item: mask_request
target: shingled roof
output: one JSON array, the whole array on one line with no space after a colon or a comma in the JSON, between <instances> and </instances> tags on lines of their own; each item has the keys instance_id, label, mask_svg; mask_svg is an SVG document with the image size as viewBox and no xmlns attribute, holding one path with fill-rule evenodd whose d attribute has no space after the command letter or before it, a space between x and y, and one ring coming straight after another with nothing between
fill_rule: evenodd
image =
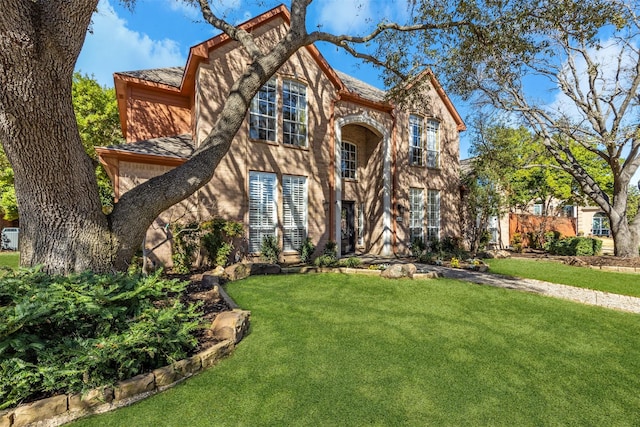
<instances>
[{"instance_id":1,"label":"shingled roof","mask_svg":"<svg viewBox=\"0 0 640 427\"><path fill-rule=\"evenodd\" d=\"M154 138L120 145L113 145L105 148L111 150L115 150L138 154L153 155L165 157L171 157L183 159L187 159L191 157L195 149L191 135L185 134L175 136Z\"/></svg>"},{"instance_id":2,"label":"shingled roof","mask_svg":"<svg viewBox=\"0 0 640 427\"><path fill-rule=\"evenodd\" d=\"M116 74L132 77L151 82L163 84L174 87L179 88L182 82L185 67L174 67L150 69L133 71L119 72Z\"/></svg>"},{"instance_id":3,"label":"shingled roof","mask_svg":"<svg viewBox=\"0 0 640 427\"><path fill-rule=\"evenodd\" d=\"M116 73L125 76L137 78L142 80L174 87L179 88L182 82L184 71L184 67L171 67L167 68L162 68L121 72ZM385 102L386 92L345 73L336 70L337 74L349 91L367 100L377 102Z\"/></svg>"}]
</instances>

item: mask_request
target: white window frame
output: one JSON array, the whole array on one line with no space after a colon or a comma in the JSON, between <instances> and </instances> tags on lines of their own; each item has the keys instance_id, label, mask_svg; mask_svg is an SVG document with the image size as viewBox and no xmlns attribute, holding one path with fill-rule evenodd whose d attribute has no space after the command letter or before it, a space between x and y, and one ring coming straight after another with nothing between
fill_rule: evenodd
<instances>
[{"instance_id":1,"label":"white window frame","mask_svg":"<svg viewBox=\"0 0 640 427\"><path fill-rule=\"evenodd\" d=\"M251 103L249 122L249 137L254 140L259 140L272 142L276 142L277 138L277 82L275 78L272 78L264 85L260 89L253 99Z\"/></svg>"},{"instance_id":2,"label":"white window frame","mask_svg":"<svg viewBox=\"0 0 640 427\"><path fill-rule=\"evenodd\" d=\"M308 216L308 201L307 178L301 176L283 175L282 181L283 201L283 251L288 252L299 251L307 236Z\"/></svg>"},{"instance_id":3,"label":"white window frame","mask_svg":"<svg viewBox=\"0 0 640 427\"><path fill-rule=\"evenodd\" d=\"M440 121L433 119L428 119L426 129L426 166L429 168L440 168Z\"/></svg>"},{"instance_id":4,"label":"white window frame","mask_svg":"<svg viewBox=\"0 0 640 427\"><path fill-rule=\"evenodd\" d=\"M358 238L357 245L360 246L364 246L364 227L365 223L364 222L364 206L361 202L358 207L358 219L357 234Z\"/></svg>"},{"instance_id":5,"label":"white window frame","mask_svg":"<svg viewBox=\"0 0 640 427\"><path fill-rule=\"evenodd\" d=\"M427 241L440 240L441 205L440 200L440 191L429 189L427 192Z\"/></svg>"},{"instance_id":6,"label":"white window frame","mask_svg":"<svg viewBox=\"0 0 640 427\"><path fill-rule=\"evenodd\" d=\"M412 114L409 117L409 161L410 165L419 166L424 166L424 143L423 139L424 129L424 118L418 115Z\"/></svg>"},{"instance_id":7,"label":"white window frame","mask_svg":"<svg viewBox=\"0 0 640 427\"><path fill-rule=\"evenodd\" d=\"M540 216L542 216L544 211L544 203L540 201L537 202L533 204L533 215Z\"/></svg>"},{"instance_id":8,"label":"white window frame","mask_svg":"<svg viewBox=\"0 0 640 427\"><path fill-rule=\"evenodd\" d=\"M414 242L414 240L419 239L424 243L424 189L420 188L412 188L409 189L409 230L410 244Z\"/></svg>"},{"instance_id":9,"label":"white window frame","mask_svg":"<svg viewBox=\"0 0 640 427\"><path fill-rule=\"evenodd\" d=\"M292 146L307 147L307 87L302 83L292 80L283 80L283 103L282 107L283 127L283 144Z\"/></svg>"},{"instance_id":10,"label":"white window frame","mask_svg":"<svg viewBox=\"0 0 640 427\"><path fill-rule=\"evenodd\" d=\"M342 141L341 154L341 159L342 177L346 179L357 180L357 168L358 162L357 149L357 145L353 143L346 141Z\"/></svg>"},{"instance_id":11,"label":"white window frame","mask_svg":"<svg viewBox=\"0 0 640 427\"><path fill-rule=\"evenodd\" d=\"M277 237L277 227L278 221L277 208L278 204L277 197L277 177L275 173L259 172L251 171L249 175L249 187L248 191L249 201L249 253L259 253L264 237L269 236Z\"/></svg>"}]
</instances>

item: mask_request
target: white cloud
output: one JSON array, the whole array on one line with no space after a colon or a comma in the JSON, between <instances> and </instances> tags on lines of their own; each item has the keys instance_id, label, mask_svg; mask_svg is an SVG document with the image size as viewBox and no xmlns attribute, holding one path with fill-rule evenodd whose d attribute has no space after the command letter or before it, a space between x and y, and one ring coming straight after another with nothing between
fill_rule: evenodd
<instances>
[{"instance_id":1,"label":"white cloud","mask_svg":"<svg viewBox=\"0 0 640 427\"><path fill-rule=\"evenodd\" d=\"M181 14L191 19L197 19L201 18L201 14L199 8L193 3L187 2L182 0L178 1L174 0L165 0L166 3L170 10Z\"/></svg>"},{"instance_id":2,"label":"white cloud","mask_svg":"<svg viewBox=\"0 0 640 427\"><path fill-rule=\"evenodd\" d=\"M118 16L108 0L101 0L98 6L98 11L94 14L90 33L87 33L84 45L76 65L76 70L93 75L101 85L113 86L113 72L124 71L184 65L186 59L180 51L179 43L171 39L153 40L148 35L129 29L127 22Z\"/></svg>"}]
</instances>

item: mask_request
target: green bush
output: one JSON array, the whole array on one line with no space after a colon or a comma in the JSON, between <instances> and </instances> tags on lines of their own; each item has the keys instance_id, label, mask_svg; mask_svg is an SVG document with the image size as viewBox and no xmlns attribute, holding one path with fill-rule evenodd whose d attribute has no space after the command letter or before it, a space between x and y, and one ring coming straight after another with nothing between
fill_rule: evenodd
<instances>
[{"instance_id":1,"label":"green bush","mask_svg":"<svg viewBox=\"0 0 640 427\"><path fill-rule=\"evenodd\" d=\"M413 257L418 258L423 254L426 249L426 246L422 238L414 238L411 243L410 250L411 248L412 255Z\"/></svg>"},{"instance_id":2,"label":"green bush","mask_svg":"<svg viewBox=\"0 0 640 427\"><path fill-rule=\"evenodd\" d=\"M323 251L323 255L325 255L332 256L334 259L337 258L337 245L335 241L329 240L325 245L325 247Z\"/></svg>"},{"instance_id":3,"label":"green bush","mask_svg":"<svg viewBox=\"0 0 640 427\"><path fill-rule=\"evenodd\" d=\"M36 269L28 270L0 270L0 410L43 393L68 393L114 383L183 358L198 344L193 334L199 327L198 305L185 306L179 299L187 284L172 280L161 280L158 274L146 277L127 275L94 275L87 273L68 277L50 276Z\"/></svg>"},{"instance_id":4,"label":"green bush","mask_svg":"<svg viewBox=\"0 0 640 427\"><path fill-rule=\"evenodd\" d=\"M173 242L172 251L173 270L179 273L188 273L191 269L193 263L193 259L198 247L200 231L200 227L198 223L193 222L186 224L176 223L172 225L172 238Z\"/></svg>"},{"instance_id":5,"label":"green bush","mask_svg":"<svg viewBox=\"0 0 640 427\"><path fill-rule=\"evenodd\" d=\"M350 257L348 258L344 258L339 260L338 262L338 266L343 267L353 268L357 268L361 266L362 262L360 258L354 257Z\"/></svg>"},{"instance_id":6,"label":"green bush","mask_svg":"<svg viewBox=\"0 0 640 427\"><path fill-rule=\"evenodd\" d=\"M273 264L278 263L281 250L279 246L276 236L268 235L263 238L260 249L261 253L260 258L266 262Z\"/></svg>"},{"instance_id":7,"label":"green bush","mask_svg":"<svg viewBox=\"0 0 640 427\"><path fill-rule=\"evenodd\" d=\"M299 253L301 262L307 264L311 262L313 254L315 251L315 247L312 242L310 238L306 238L303 243L300 249Z\"/></svg>"},{"instance_id":8,"label":"green bush","mask_svg":"<svg viewBox=\"0 0 640 427\"><path fill-rule=\"evenodd\" d=\"M590 256L599 254L602 247L602 241L598 239L583 237L566 237L568 238L559 239L551 242L548 246L548 252L554 255L571 256Z\"/></svg>"},{"instance_id":9,"label":"green bush","mask_svg":"<svg viewBox=\"0 0 640 427\"><path fill-rule=\"evenodd\" d=\"M313 264L317 267L332 267L336 265L337 264L337 260L335 256L323 254L315 259Z\"/></svg>"},{"instance_id":10,"label":"green bush","mask_svg":"<svg viewBox=\"0 0 640 427\"><path fill-rule=\"evenodd\" d=\"M216 218L212 220L204 222L201 225L203 232L201 239L201 243L207 252L211 263L216 266L220 266L224 267L228 265L230 257L234 249L233 240L242 237L244 233L244 228L242 223L220 218Z\"/></svg>"}]
</instances>

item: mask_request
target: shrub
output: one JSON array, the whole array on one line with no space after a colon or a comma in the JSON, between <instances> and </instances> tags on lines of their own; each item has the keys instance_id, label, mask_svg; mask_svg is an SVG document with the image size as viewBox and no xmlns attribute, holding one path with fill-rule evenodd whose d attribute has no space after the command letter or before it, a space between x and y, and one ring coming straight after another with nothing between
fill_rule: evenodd
<instances>
[{"instance_id":1,"label":"shrub","mask_svg":"<svg viewBox=\"0 0 640 427\"><path fill-rule=\"evenodd\" d=\"M336 265L337 264L337 260L335 256L323 254L315 259L313 264L317 267L332 267Z\"/></svg>"},{"instance_id":2,"label":"shrub","mask_svg":"<svg viewBox=\"0 0 640 427\"><path fill-rule=\"evenodd\" d=\"M300 261L303 263L308 264L311 262L313 254L315 251L315 247L312 242L310 238L307 237L304 241L301 247L299 252L300 256Z\"/></svg>"},{"instance_id":3,"label":"shrub","mask_svg":"<svg viewBox=\"0 0 640 427\"><path fill-rule=\"evenodd\" d=\"M362 262L359 258L355 257L350 257L348 258L340 259L338 262L338 266L343 267L353 268L357 268L361 266Z\"/></svg>"},{"instance_id":4,"label":"shrub","mask_svg":"<svg viewBox=\"0 0 640 427\"><path fill-rule=\"evenodd\" d=\"M569 237L554 241L549 245L548 250L552 255L573 256L592 256L600 253L602 246L602 241L598 239L582 237Z\"/></svg>"},{"instance_id":5,"label":"shrub","mask_svg":"<svg viewBox=\"0 0 640 427\"><path fill-rule=\"evenodd\" d=\"M262 241L260 250L261 252L260 258L266 262L273 264L278 263L281 251L276 237L272 235L265 235Z\"/></svg>"},{"instance_id":6,"label":"shrub","mask_svg":"<svg viewBox=\"0 0 640 427\"><path fill-rule=\"evenodd\" d=\"M43 393L69 393L113 383L165 365L182 358L198 344L193 333L199 326L197 306L181 304L180 297L187 284L173 280L160 280L158 273L147 277L128 275L94 275L87 273L67 277L47 275L36 269L0 272L0 410Z\"/></svg>"},{"instance_id":7,"label":"shrub","mask_svg":"<svg viewBox=\"0 0 640 427\"><path fill-rule=\"evenodd\" d=\"M422 238L414 238L411 243L410 247L413 257L418 258L421 256L426 249L426 246Z\"/></svg>"},{"instance_id":8,"label":"shrub","mask_svg":"<svg viewBox=\"0 0 640 427\"><path fill-rule=\"evenodd\" d=\"M329 240L325 245L325 247L323 251L323 255L333 256L331 257L336 258L337 258L337 246L336 242Z\"/></svg>"},{"instance_id":9,"label":"shrub","mask_svg":"<svg viewBox=\"0 0 640 427\"><path fill-rule=\"evenodd\" d=\"M523 249L522 241L522 237L520 233L515 233L512 237L511 244L513 250L518 253L522 253Z\"/></svg>"},{"instance_id":10,"label":"shrub","mask_svg":"<svg viewBox=\"0 0 640 427\"><path fill-rule=\"evenodd\" d=\"M233 240L242 237L244 230L242 223L234 221L226 220L220 218L216 218L212 220L202 223L201 226L204 232L201 238L201 243L209 255L210 261L215 265L224 267L229 264L229 259L234 249Z\"/></svg>"},{"instance_id":11,"label":"shrub","mask_svg":"<svg viewBox=\"0 0 640 427\"><path fill-rule=\"evenodd\" d=\"M602 251L602 249L603 241L599 239L594 239L596 238L592 239L593 247L592 246L593 251L593 255L600 255Z\"/></svg>"},{"instance_id":12,"label":"shrub","mask_svg":"<svg viewBox=\"0 0 640 427\"><path fill-rule=\"evenodd\" d=\"M172 235L173 243L172 252L173 270L179 273L187 273L191 270L194 255L198 247L200 228L199 224L193 223L183 224L176 223L172 225Z\"/></svg>"},{"instance_id":13,"label":"shrub","mask_svg":"<svg viewBox=\"0 0 640 427\"><path fill-rule=\"evenodd\" d=\"M450 259L450 264L452 268L459 268L460 266L460 261L458 258L454 257Z\"/></svg>"}]
</instances>

